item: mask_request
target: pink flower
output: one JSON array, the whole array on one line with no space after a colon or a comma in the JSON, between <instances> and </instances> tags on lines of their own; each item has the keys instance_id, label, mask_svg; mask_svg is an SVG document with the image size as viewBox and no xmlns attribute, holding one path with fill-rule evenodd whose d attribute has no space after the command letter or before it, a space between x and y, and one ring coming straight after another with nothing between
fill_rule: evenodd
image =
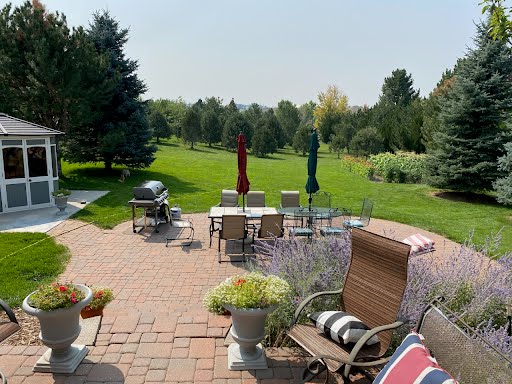
<instances>
[{"instance_id":1,"label":"pink flower","mask_svg":"<svg viewBox=\"0 0 512 384\"><path fill-rule=\"evenodd\" d=\"M76 294L75 292L72 292L70 296L71 297L71 301L74 303L77 303Z\"/></svg>"},{"instance_id":2,"label":"pink flower","mask_svg":"<svg viewBox=\"0 0 512 384\"><path fill-rule=\"evenodd\" d=\"M67 291L67 287L63 286L60 286L59 289L60 292L63 292Z\"/></svg>"}]
</instances>

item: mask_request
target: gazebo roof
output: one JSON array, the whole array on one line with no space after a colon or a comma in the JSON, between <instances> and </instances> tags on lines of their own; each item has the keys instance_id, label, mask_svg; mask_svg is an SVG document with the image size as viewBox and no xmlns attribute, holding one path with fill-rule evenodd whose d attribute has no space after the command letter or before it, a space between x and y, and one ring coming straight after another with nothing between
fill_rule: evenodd
<instances>
[{"instance_id":1,"label":"gazebo roof","mask_svg":"<svg viewBox=\"0 0 512 384\"><path fill-rule=\"evenodd\" d=\"M41 136L56 135L63 134L63 132L19 119L0 112L0 135L7 136Z\"/></svg>"}]
</instances>

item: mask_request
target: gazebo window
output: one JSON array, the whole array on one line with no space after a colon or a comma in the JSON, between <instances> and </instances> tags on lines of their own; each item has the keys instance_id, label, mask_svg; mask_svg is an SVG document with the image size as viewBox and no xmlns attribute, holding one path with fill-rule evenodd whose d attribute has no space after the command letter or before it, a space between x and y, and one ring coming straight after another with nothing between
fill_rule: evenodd
<instances>
[{"instance_id":1,"label":"gazebo window","mask_svg":"<svg viewBox=\"0 0 512 384\"><path fill-rule=\"evenodd\" d=\"M3 148L2 152L3 156L4 169L5 179L25 178L23 156L23 152L22 148L12 147L10 148Z\"/></svg>"},{"instance_id":2,"label":"gazebo window","mask_svg":"<svg viewBox=\"0 0 512 384\"><path fill-rule=\"evenodd\" d=\"M27 159L29 167L29 177L34 177L47 176L48 174L47 160L46 147L28 147L27 150Z\"/></svg>"}]
</instances>

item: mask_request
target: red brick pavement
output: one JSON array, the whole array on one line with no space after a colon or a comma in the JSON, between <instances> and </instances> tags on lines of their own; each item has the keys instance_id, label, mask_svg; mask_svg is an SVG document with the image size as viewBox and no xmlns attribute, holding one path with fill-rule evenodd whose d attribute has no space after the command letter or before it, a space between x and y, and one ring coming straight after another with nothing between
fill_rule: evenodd
<instances>
[{"instance_id":1,"label":"red brick pavement","mask_svg":"<svg viewBox=\"0 0 512 384\"><path fill-rule=\"evenodd\" d=\"M116 299L106 308L95 346L90 347L90 352L73 375L58 375L33 373L31 369L36 360L47 348L0 346L0 369L7 375L9 384L75 383L80 384L115 383L135 384L140 383L171 383L186 382L228 384L261 382L266 383L288 383L299 382L305 361L287 349L268 350L269 369L254 371L228 371L227 366L227 349L223 343L231 322L229 317L211 315L201 306L202 298L208 289L234 273L243 272L243 262L217 262L216 239L210 250L208 230L209 222L206 214L191 215L196 231L196 241L189 247L165 247L165 237L174 230L162 225L158 234L148 229L134 235L130 222L124 223L111 230L105 230L70 219L52 230L51 234L70 249L72 257L60 279L79 283L110 286L116 294ZM379 233L387 232L391 237L402 238L419 231L415 228L373 219L369 230ZM421 232L436 239L443 251L455 244L422 230Z\"/></svg>"}]
</instances>

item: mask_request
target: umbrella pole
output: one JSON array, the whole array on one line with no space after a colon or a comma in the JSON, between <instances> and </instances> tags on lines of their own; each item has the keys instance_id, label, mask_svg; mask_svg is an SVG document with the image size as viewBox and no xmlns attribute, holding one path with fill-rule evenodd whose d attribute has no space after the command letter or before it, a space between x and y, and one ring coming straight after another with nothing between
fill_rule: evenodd
<instances>
[{"instance_id":1,"label":"umbrella pole","mask_svg":"<svg viewBox=\"0 0 512 384\"><path fill-rule=\"evenodd\" d=\"M243 201L242 206L243 208L243 212L245 212L245 205L244 201L245 197L245 194L241 194L243 195Z\"/></svg>"}]
</instances>

